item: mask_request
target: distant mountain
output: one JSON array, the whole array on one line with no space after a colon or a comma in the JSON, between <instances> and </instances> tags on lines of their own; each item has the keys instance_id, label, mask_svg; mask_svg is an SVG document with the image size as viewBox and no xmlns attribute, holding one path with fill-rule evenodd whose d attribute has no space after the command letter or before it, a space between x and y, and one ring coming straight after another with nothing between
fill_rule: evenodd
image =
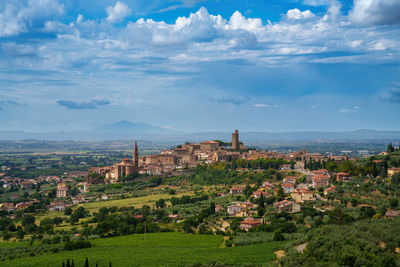
<instances>
[{"instance_id":1,"label":"distant mountain","mask_svg":"<svg viewBox=\"0 0 400 267\"><path fill-rule=\"evenodd\" d=\"M182 143L187 141L196 142L207 140L214 140L231 141L231 133L225 132L208 132L186 133L178 132L144 123L135 123L127 121L120 121L97 128L90 131L82 132L64 132L66 131L37 133L18 131L0 131L0 140L21 140L25 139L48 140L54 140L63 141L67 140L84 141L101 141L124 140L142 140L158 142L167 142ZM400 141L400 131L354 130L356 131L321 132L323 131L307 132L251 132L239 131L239 139L245 143L258 142L256 143L269 142L306 141L328 142L333 141L350 141L354 142L363 141L396 142Z\"/></svg>"},{"instance_id":2,"label":"distant mountain","mask_svg":"<svg viewBox=\"0 0 400 267\"><path fill-rule=\"evenodd\" d=\"M122 120L111 124L99 127L93 130L95 132L105 133L128 134L171 134L172 132L171 130L164 128L156 126L151 125L146 123L135 122L131 122L126 120Z\"/></svg>"}]
</instances>

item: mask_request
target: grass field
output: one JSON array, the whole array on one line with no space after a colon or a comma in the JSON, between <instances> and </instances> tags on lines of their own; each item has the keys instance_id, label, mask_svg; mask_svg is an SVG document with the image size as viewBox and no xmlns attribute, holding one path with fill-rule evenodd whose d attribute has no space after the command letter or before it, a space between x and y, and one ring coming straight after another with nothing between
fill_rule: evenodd
<instances>
[{"instance_id":1,"label":"grass field","mask_svg":"<svg viewBox=\"0 0 400 267\"><path fill-rule=\"evenodd\" d=\"M180 193L175 195L163 194L157 194L140 197L122 199L103 201L81 204L78 206L82 206L87 209L91 212L95 211L97 212L100 208L105 207L112 207L114 206L119 207L123 207L132 206L136 208L140 208L144 205L148 205L151 207L158 200L162 198L166 199L174 197L181 197L184 195L191 196L195 194L191 191Z\"/></svg>"},{"instance_id":2,"label":"grass field","mask_svg":"<svg viewBox=\"0 0 400 267\"><path fill-rule=\"evenodd\" d=\"M95 266L96 262L100 266L109 266L109 262L112 262L112 266L186 266L198 263L204 263L219 262L234 266L249 265L259 266L263 263L269 262L275 259L274 251L283 245L285 242L272 242L260 244L227 248L218 248L223 241L223 236L207 235L194 235L179 233L157 233L153 234L147 234L145 241L143 235L134 235L94 240L92 241L93 247L88 249L84 249L72 251L65 251L53 254L49 254L1 262L0 266L61 266L62 261L66 261L67 258L74 259L75 266L79 267L84 265L85 258L88 257L90 266Z\"/></svg>"}]
</instances>

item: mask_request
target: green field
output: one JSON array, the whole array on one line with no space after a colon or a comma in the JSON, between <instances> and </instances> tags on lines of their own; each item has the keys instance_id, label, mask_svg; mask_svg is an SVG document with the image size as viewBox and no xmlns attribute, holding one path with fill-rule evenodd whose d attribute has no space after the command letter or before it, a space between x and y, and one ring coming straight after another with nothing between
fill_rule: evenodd
<instances>
[{"instance_id":1,"label":"green field","mask_svg":"<svg viewBox=\"0 0 400 267\"><path fill-rule=\"evenodd\" d=\"M180 193L175 195L161 194L157 194L140 197L129 198L123 199L112 200L93 202L78 205L87 209L91 212L97 212L100 208L105 207L111 207L115 206L119 208L122 207L132 206L136 208L140 208L144 205L152 206L158 200L162 198L164 199L168 199L172 197L181 197L184 195L190 196L194 195L193 191L186 191L188 192Z\"/></svg>"},{"instance_id":2,"label":"green field","mask_svg":"<svg viewBox=\"0 0 400 267\"><path fill-rule=\"evenodd\" d=\"M194 235L179 233L157 233L153 234L146 234L146 239L141 235L134 235L92 240L93 247L88 249L84 249L72 251L65 251L53 254L49 254L1 262L0 266L61 266L62 261L66 261L67 258L74 259L75 267L83 266L86 257L88 257L90 266L95 266L96 262L100 266L107 266L111 260L113 266L185 266L200 263L206 264L213 262L218 262L230 265L259 265L263 263L270 262L276 258L273 252L283 245L285 242L272 242L253 245L233 247L229 248L217 248L223 241L223 237L214 235Z\"/></svg>"}]
</instances>

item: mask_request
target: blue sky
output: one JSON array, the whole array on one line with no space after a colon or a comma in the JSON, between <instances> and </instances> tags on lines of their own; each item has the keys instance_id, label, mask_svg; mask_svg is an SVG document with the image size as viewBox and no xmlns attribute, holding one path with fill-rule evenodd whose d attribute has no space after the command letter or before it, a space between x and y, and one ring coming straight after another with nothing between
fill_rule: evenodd
<instances>
[{"instance_id":1,"label":"blue sky","mask_svg":"<svg viewBox=\"0 0 400 267\"><path fill-rule=\"evenodd\" d=\"M157 1L131 0L120 1L96 0L2 0L0 6L0 130L51 131L83 131L121 120L141 122L183 131L230 131L238 127L241 131L338 131L359 129L400 130L400 1L396 0L253 0L161 0Z\"/></svg>"}]
</instances>

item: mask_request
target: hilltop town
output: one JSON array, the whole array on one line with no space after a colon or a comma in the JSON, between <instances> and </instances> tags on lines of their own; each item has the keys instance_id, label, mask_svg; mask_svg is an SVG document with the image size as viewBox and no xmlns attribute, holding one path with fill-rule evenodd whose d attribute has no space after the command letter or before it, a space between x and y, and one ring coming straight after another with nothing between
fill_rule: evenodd
<instances>
[{"instance_id":1,"label":"hilltop town","mask_svg":"<svg viewBox=\"0 0 400 267\"><path fill-rule=\"evenodd\" d=\"M1 192L0 208L3 242L30 242L44 247L40 253L35 245L24 252L18 252L16 258L24 259L33 253L40 256L56 249L60 252L78 249L88 249L95 240L110 237L149 233L176 232L223 237L223 246L244 249L248 246L271 246L270 254L279 250L278 262L293 267L295 257L305 257L312 252L303 249L313 242L312 235L306 235L315 231L328 231L332 227L345 225L351 228L371 220L379 231L386 231L387 225L398 221L399 213L400 149L390 143L386 151L368 158L350 158L346 155L328 156L303 150L281 153L247 147L240 141L238 129L232 135L231 143L217 140L183 144L156 154L141 155L137 142L133 143L132 159L125 156L119 163L117 153L111 161L99 155L91 157L81 156L64 156L56 158L51 169L27 169L16 172L4 165L0 174ZM49 170L53 172L67 163L77 162L76 170L49 175ZM2 260L13 259L7 254L0 254ZM15 173L26 174L25 178L15 177ZM25 173L38 173L35 178ZM398 245L393 245L395 250L400 249ZM15 160L22 160L19 155ZM382 250L392 256L391 252ZM229 258L223 258L229 263Z\"/></svg>"}]
</instances>

